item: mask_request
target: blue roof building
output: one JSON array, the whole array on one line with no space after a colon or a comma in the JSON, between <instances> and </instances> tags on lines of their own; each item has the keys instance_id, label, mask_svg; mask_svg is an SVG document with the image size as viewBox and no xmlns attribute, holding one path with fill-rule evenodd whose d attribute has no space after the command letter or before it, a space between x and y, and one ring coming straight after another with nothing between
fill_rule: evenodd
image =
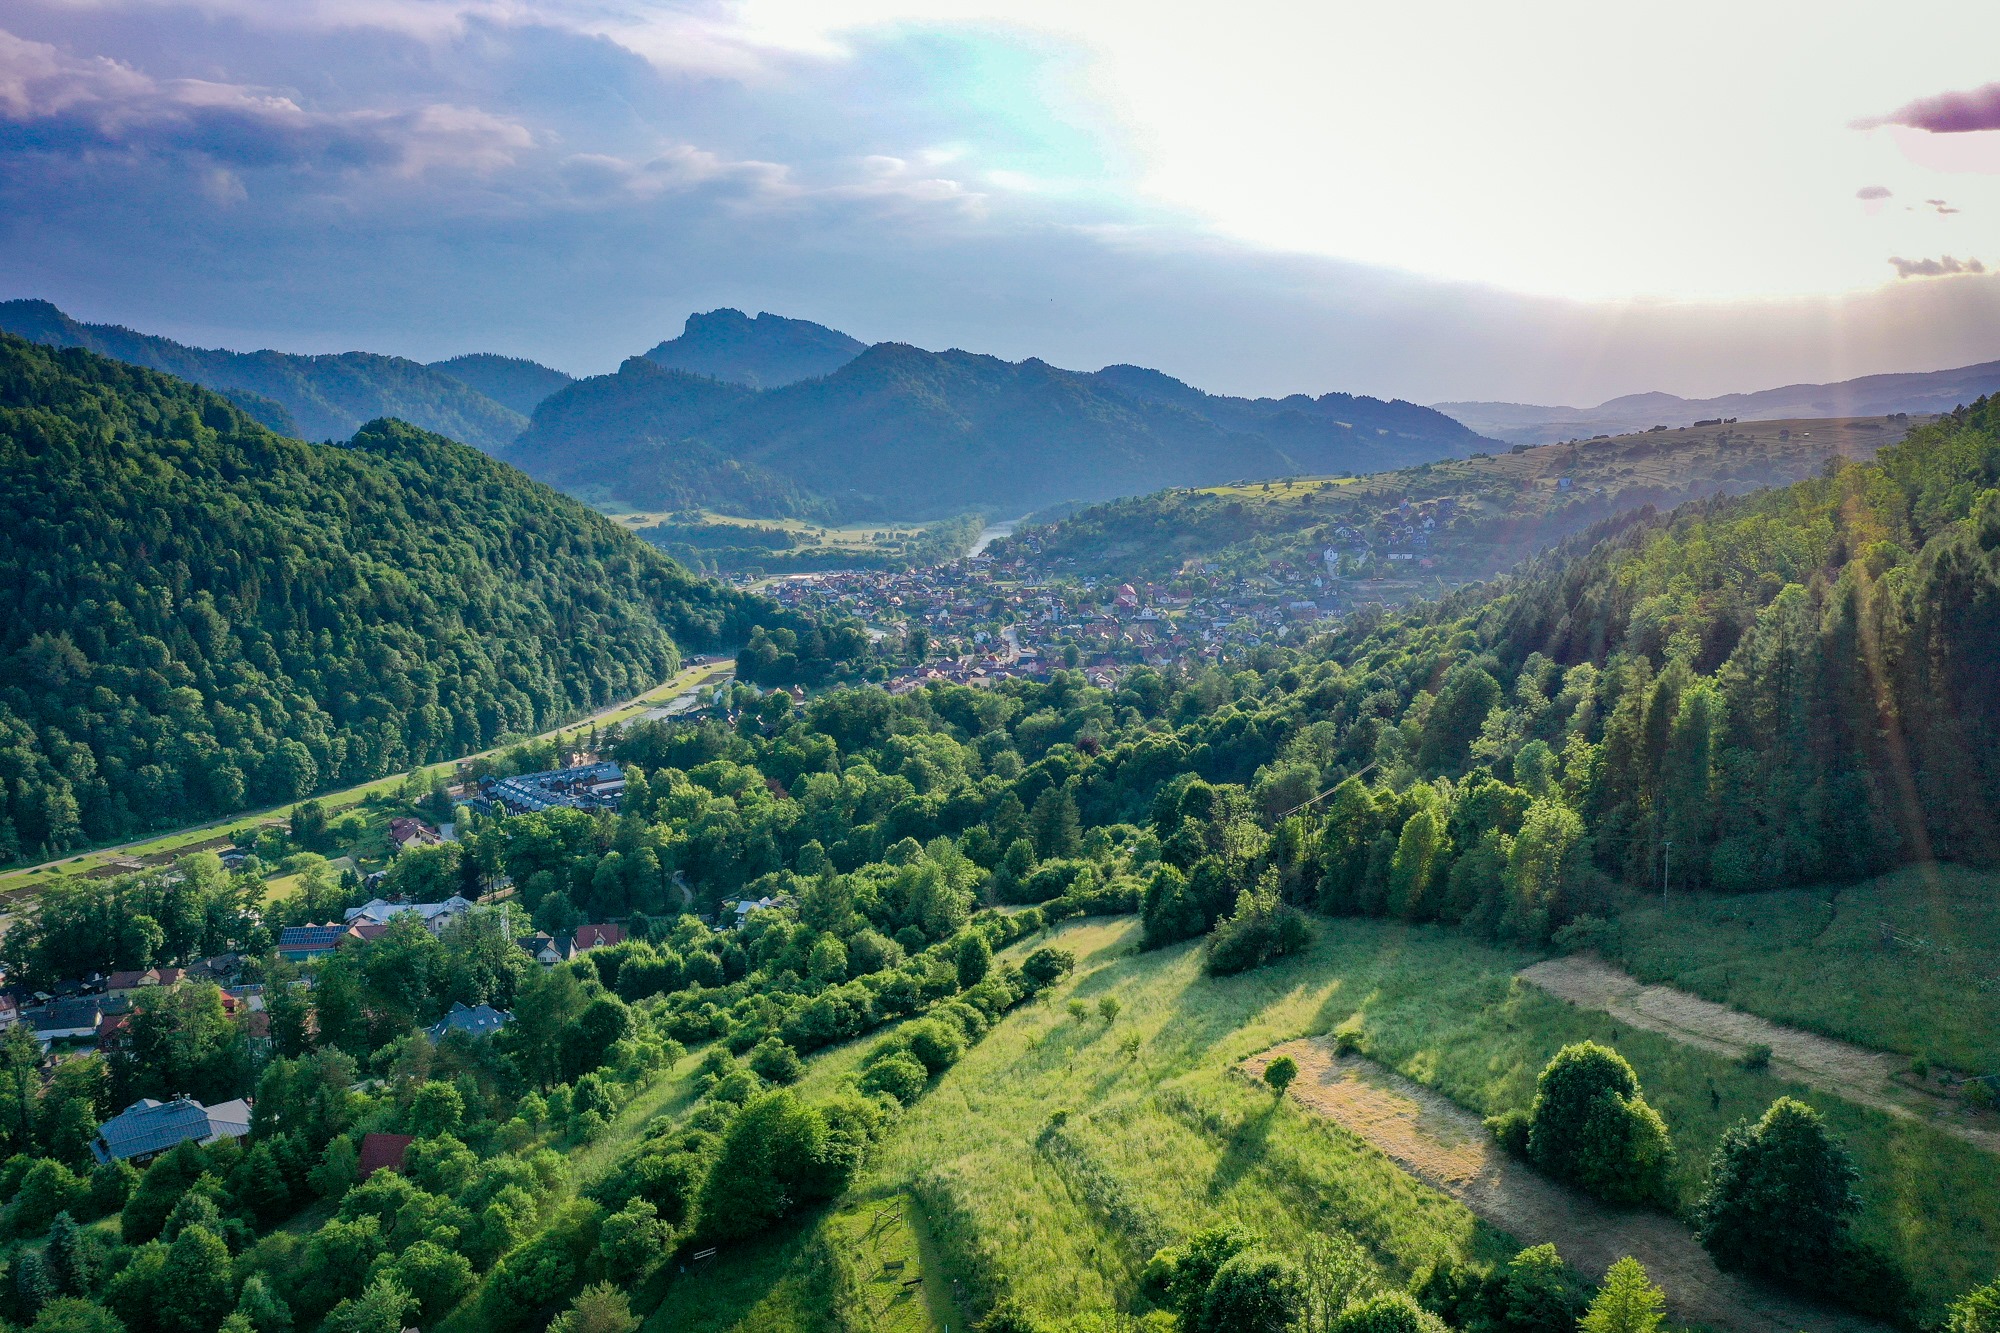
<instances>
[{"instance_id":1,"label":"blue roof building","mask_svg":"<svg viewBox=\"0 0 2000 1333\"><path fill-rule=\"evenodd\" d=\"M143 1162L188 1140L204 1144L227 1138L241 1138L250 1132L251 1108L242 1098L209 1107L182 1095L164 1103L148 1098L137 1102L101 1125L90 1149L98 1162L124 1161Z\"/></svg>"},{"instance_id":2,"label":"blue roof building","mask_svg":"<svg viewBox=\"0 0 2000 1333\"><path fill-rule=\"evenodd\" d=\"M511 1012L498 1010L484 1003L476 1006L467 1006L461 1002L455 1002L444 1018L426 1031L433 1042L441 1040L452 1032L463 1032L475 1038L487 1037L497 1032L511 1020Z\"/></svg>"},{"instance_id":3,"label":"blue roof building","mask_svg":"<svg viewBox=\"0 0 2000 1333\"><path fill-rule=\"evenodd\" d=\"M334 952L349 927L345 924L326 923L284 927L281 931L277 947L278 954L289 961L298 962L327 956Z\"/></svg>"}]
</instances>

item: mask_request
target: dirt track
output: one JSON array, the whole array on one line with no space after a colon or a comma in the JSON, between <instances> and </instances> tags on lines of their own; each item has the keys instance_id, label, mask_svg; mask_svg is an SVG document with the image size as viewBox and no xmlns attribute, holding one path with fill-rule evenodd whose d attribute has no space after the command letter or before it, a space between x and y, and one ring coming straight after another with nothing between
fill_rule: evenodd
<instances>
[{"instance_id":1,"label":"dirt track","mask_svg":"<svg viewBox=\"0 0 2000 1333\"><path fill-rule=\"evenodd\" d=\"M1894 1081L1893 1076L1908 1065L1907 1059L1770 1022L1667 986L1645 985L1614 966L1582 954L1535 963L1518 974L1523 980L1576 1005L1605 1012L1634 1027L1659 1033L1684 1043L1735 1057L1760 1044L1770 1048L1774 1073L1852 1102L1928 1124L1939 1131L1993 1152L2000 1152L2000 1133L1968 1122L1955 1102Z\"/></svg>"},{"instance_id":2,"label":"dirt track","mask_svg":"<svg viewBox=\"0 0 2000 1333\"><path fill-rule=\"evenodd\" d=\"M1886 1333L1886 1327L1856 1316L1820 1309L1765 1286L1720 1272L1681 1222L1656 1212L1616 1210L1549 1180L1499 1151L1477 1117L1446 1099L1361 1057L1339 1057L1322 1038L1286 1043L1243 1062L1242 1071L1255 1078L1276 1055L1291 1055L1301 1070L1288 1095L1356 1134L1425 1182L1459 1200L1481 1218L1527 1245L1553 1241L1569 1264L1599 1279L1611 1263L1628 1254L1637 1258L1667 1294L1672 1317L1736 1333Z\"/></svg>"}]
</instances>

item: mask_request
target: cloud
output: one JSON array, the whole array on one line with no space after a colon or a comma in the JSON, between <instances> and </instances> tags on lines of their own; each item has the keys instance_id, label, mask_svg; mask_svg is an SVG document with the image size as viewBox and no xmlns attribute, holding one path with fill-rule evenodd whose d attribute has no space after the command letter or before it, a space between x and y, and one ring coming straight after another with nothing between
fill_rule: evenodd
<instances>
[{"instance_id":1,"label":"cloud","mask_svg":"<svg viewBox=\"0 0 2000 1333\"><path fill-rule=\"evenodd\" d=\"M1967 133L2000 129L2000 81L1968 91L1944 93L1915 100L1886 115L1867 118L1852 123L1855 129L1872 129L1887 125L1899 125L1939 134Z\"/></svg>"},{"instance_id":2,"label":"cloud","mask_svg":"<svg viewBox=\"0 0 2000 1333\"><path fill-rule=\"evenodd\" d=\"M25 40L0 29L0 152L44 154L72 161L99 155L197 158L204 177L277 166L343 171L373 168L410 178L439 167L485 171L505 166L534 144L534 135L522 124L477 108L441 103L402 108L361 108L332 112L309 110L287 95L247 85L190 78L156 79L127 64L103 57L77 59L46 43ZM220 192L229 197L242 193L240 178Z\"/></svg>"},{"instance_id":3,"label":"cloud","mask_svg":"<svg viewBox=\"0 0 2000 1333\"><path fill-rule=\"evenodd\" d=\"M1899 279L1938 277L1960 275L1981 275L1987 272L1986 266L1976 258L1969 258L1962 261L1950 255L1945 255L1939 258L1928 258L1913 260L1893 256L1887 261L1896 268Z\"/></svg>"},{"instance_id":4,"label":"cloud","mask_svg":"<svg viewBox=\"0 0 2000 1333\"><path fill-rule=\"evenodd\" d=\"M1892 192L1886 187L1878 185L1870 185L1863 187L1856 192L1856 198L1865 201L1877 201L1891 197Z\"/></svg>"}]
</instances>

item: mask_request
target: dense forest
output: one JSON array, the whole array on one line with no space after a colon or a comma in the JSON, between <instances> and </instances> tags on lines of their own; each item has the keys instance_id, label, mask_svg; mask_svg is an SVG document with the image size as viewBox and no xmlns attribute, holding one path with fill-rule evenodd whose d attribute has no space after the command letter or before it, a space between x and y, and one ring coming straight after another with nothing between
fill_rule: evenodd
<instances>
[{"instance_id":1,"label":"dense forest","mask_svg":"<svg viewBox=\"0 0 2000 1333\"><path fill-rule=\"evenodd\" d=\"M80 323L46 301L0 301L0 331L55 347L78 347L198 383L225 396L263 424L280 433L314 440L343 439L377 417L396 417L491 452L510 442L525 425L525 417L478 392L456 375L400 357L358 351L334 354L298 355L265 350L251 353L193 347L119 326Z\"/></svg>"},{"instance_id":2,"label":"dense forest","mask_svg":"<svg viewBox=\"0 0 2000 1333\"><path fill-rule=\"evenodd\" d=\"M371 422L345 447L304 444L275 435L211 392L79 350L60 351L0 338L0 484L10 521L0 533L0 861L281 800L468 752L652 686L672 671L680 652L735 648L760 624L792 637L793 651L768 670L826 679L838 657L864 651L859 634L824 634L760 599L709 585L593 513L470 449L395 421Z\"/></svg>"}]
</instances>

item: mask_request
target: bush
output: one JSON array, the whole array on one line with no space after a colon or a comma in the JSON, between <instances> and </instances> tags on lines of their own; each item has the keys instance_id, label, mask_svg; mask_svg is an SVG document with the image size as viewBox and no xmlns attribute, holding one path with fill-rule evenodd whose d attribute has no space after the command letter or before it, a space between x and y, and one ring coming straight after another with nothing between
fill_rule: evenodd
<instances>
[{"instance_id":1,"label":"bush","mask_svg":"<svg viewBox=\"0 0 2000 1333\"><path fill-rule=\"evenodd\" d=\"M1044 947L1031 952L1020 966L1021 976L1028 982L1031 994L1046 990L1070 974L1075 966L1074 956L1069 951L1053 947Z\"/></svg>"},{"instance_id":2,"label":"bush","mask_svg":"<svg viewBox=\"0 0 2000 1333\"><path fill-rule=\"evenodd\" d=\"M750 1053L748 1063L751 1070L770 1083L781 1085L793 1084L803 1075L804 1066L797 1052L789 1045L774 1035L762 1040Z\"/></svg>"},{"instance_id":3,"label":"bush","mask_svg":"<svg viewBox=\"0 0 2000 1333\"><path fill-rule=\"evenodd\" d=\"M954 1024L934 1018L927 1018L907 1024L899 1035L906 1041L911 1053L932 1076L940 1075L961 1059L966 1049L966 1042L962 1030Z\"/></svg>"},{"instance_id":4,"label":"bush","mask_svg":"<svg viewBox=\"0 0 2000 1333\"><path fill-rule=\"evenodd\" d=\"M1281 1097L1299 1073L1297 1062L1291 1056L1280 1056L1268 1063L1262 1075L1262 1081Z\"/></svg>"},{"instance_id":5,"label":"bush","mask_svg":"<svg viewBox=\"0 0 2000 1333\"><path fill-rule=\"evenodd\" d=\"M1210 1282L1227 1261L1251 1248L1251 1238L1232 1226L1222 1225L1204 1229L1182 1245L1157 1251L1143 1272L1142 1283L1151 1297L1178 1315L1183 1328L1193 1333L1201 1319Z\"/></svg>"},{"instance_id":6,"label":"bush","mask_svg":"<svg viewBox=\"0 0 2000 1333\"><path fill-rule=\"evenodd\" d=\"M1772 1049L1769 1045L1760 1043L1751 1046L1740 1056L1738 1062L1743 1069L1752 1072L1761 1072L1769 1068L1773 1054Z\"/></svg>"},{"instance_id":7,"label":"bush","mask_svg":"<svg viewBox=\"0 0 2000 1333\"><path fill-rule=\"evenodd\" d=\"M1485 1119L1484 1125L1502 1150L1513 1156L1524 1159L1529 1158L1529 1142L1533 1118L1527 1111L1516 1108Z\"/></svg>"},{"instance_id":8,"label":"bush","mask_svg":"<svg viewBox=\"0 0 2000 1333\"><path fill-rule=\"evenodd\" d=\"M1563 1047L1539 1075L1528 1140L1528 1154L1542 1169L1603 1199L1617 1203L1664 1202L1669 1198L1668 1172L1672 1163L1672 1147L1663 1121L1642 1098L1636 1073L1616 1051L1589 1041Z\"/></svg>"},{"instance_id":9,"label":"bush","mask_svg":"<svg viewBox=\"0 0 2000 1333\"><path fill-rule=\"evenodd\" d=\"M1207 942L1204 969L1211 975L1229 975L1258 967L1274 958L1298 952L1310 944L1310 929L1302 913L1279 900L1273 874L1268 883L1239 894L1233 914L1216 925Z\"/></svg>"},{"instance_id":10,"label":"bush","mask_svg":"<svg viewBox=\"0 0 2000 1333\"><path fill-rule=\"evenodd\" d=\"M862 1091L871 1095L886 1094L903 1106L910 1106L921 1096L928 1085L929 1075L925 1066L906 1050L888 1056L869 1065L862 1074L858 1083Z\"/></svg>"}]
</instances>

